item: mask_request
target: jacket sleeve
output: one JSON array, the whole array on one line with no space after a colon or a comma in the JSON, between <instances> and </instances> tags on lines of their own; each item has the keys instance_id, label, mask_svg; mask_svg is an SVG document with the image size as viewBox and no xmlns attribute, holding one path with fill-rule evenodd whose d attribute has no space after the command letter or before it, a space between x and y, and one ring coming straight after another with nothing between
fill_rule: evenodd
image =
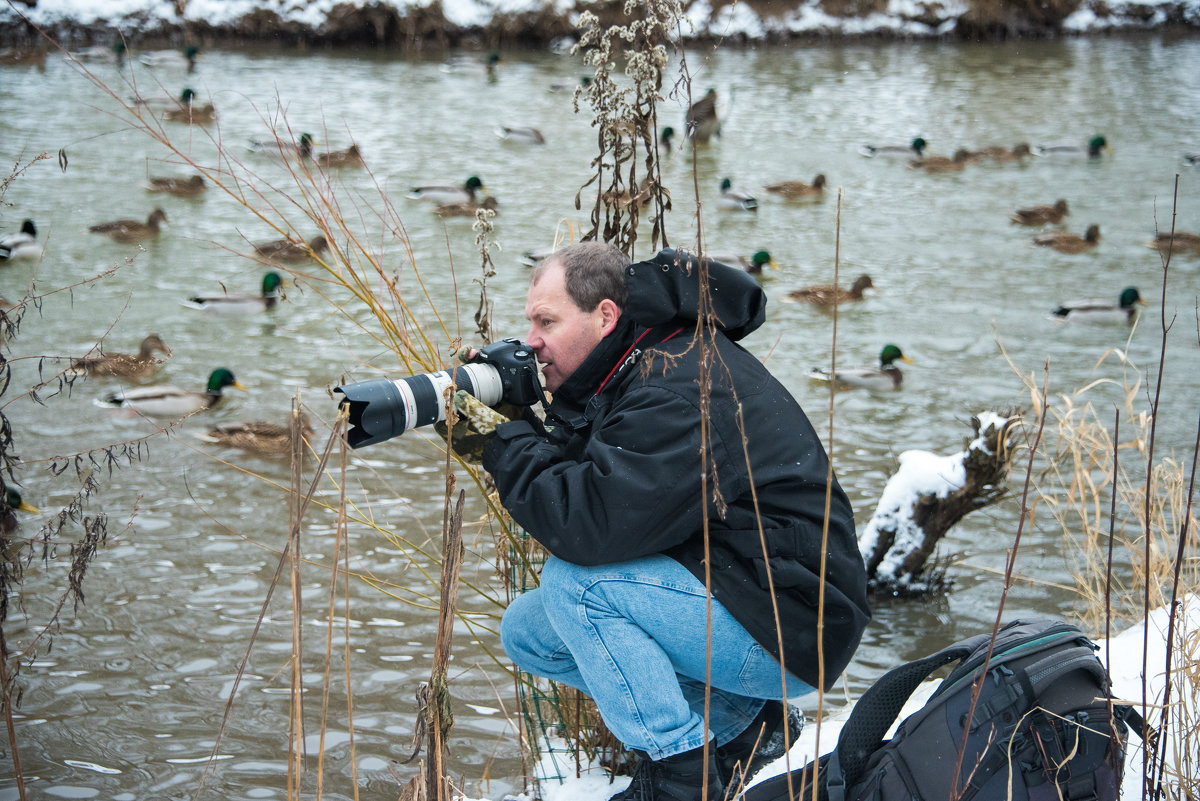
<instances>
[{"instance_id":1,"label":"jacket sleeve","mask_svg":"<svg viewBox=\"0 0 1200 801\"><path fill-rule=\"evenodd\" d=\"M663 551L688 539L700 528L702 502L699 409L677 394L661 387L642 387L622 395L587 440L539 434L526 422L502 424L484 454L483 464L495 480L501 500L513 518L555 556L584 566L629 560Z\"/></svg>"}]
</instances>

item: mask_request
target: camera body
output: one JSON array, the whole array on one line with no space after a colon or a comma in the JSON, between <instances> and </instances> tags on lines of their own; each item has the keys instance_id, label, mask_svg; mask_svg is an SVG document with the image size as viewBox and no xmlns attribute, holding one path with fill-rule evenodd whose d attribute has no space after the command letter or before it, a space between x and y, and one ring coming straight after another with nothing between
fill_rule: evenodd
<instances>
[{"instance_id":1,"label":"camera body","mask_svg":"<svg viewBox=\"0 0 1200 801\"><path fill-rule=\"evenodd\" d=\"M452 383L490 407L503 403L526 406L546 400L538 375L535 355L529 346L514 338L508 338L479 349L471 361L452 370L421 374L398 380L373 379L335 387L334 391L345 396L338 404L349 408L348 444L355 449L384 441L417 427L432 424L445 418L444 392Z\"/></svg>"}]
</instances>

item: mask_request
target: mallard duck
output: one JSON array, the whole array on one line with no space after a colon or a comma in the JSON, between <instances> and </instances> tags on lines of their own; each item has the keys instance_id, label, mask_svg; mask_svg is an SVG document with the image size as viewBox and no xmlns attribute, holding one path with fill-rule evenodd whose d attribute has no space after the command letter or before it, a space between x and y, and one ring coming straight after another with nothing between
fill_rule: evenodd
<instances>
[{"instance_id":1,"label":"mallard duck","mask_svg":"<svg viewBox=\"0 0 1200 801\"><path fill-rule=\"evenodd\" d=\"M1111 150L1104 135L1097 135L1090 138L1084 146L1069 144L1061 144L1045 146L1035 146L1031 148L1034 155L1041 156L1054 156L1086 154L1088 158L1098 158L1105 152Z\"/></svg>"},{"instance_id":2,"label":"mallard duck","mask_svg":"<svg viewBox=\"0 0 1200 801\"><path fill-rule=\"evenodd\" d=\"M0 513L0 533L11 534L20 527L20 522L14 511L19 511L31 513L40 513L39 509L24 502L19 491L8 485L5 494L6 501L3 509Z\"/></svg>"},{"instance_id":3,"label":"mallard duck","mask_svg":"<svg viewBox=\"0 0 1200 801\"><path fill-rule=\"evenodd\" d=\"M1059 199L1052 205L1037 205L1016 210L1010 217L1011 221L1022 225L1033 226L1059 222L1069 213L1068 204L1065 199Z\"/></svg>"},{"instance_id":4,"label":"mallard duck","mask_svg":"<svg viewBox=\"0 0 1200 801\"><path fill-rule=\"evenodd\" d=\"M941 173L962 171L972 160L972 155L970 151L964 148L958 148L952 157L932 155L910 161L909 166L913 168L922 169L930 173Z\"/></svg>"},{"instance_id":5,"label":"mallard duck","mask_svg":"<svg viewBox=\"0 0 1200 801\"><path fill-rule=\"evenodd\" d=\"M328 248L328 243L324 235L317 235L306 243L287 238L254 244L254 250L259 257L273 262L285 264L301 263L316 257Z\"/></svg>"},{"instance_id":6,"label":"mallard duck","mask_svg":"<svg viewBox=\"0 0 1200 801\"><path fill-rule=\"evenodd\" d=\"M663 157L669 155L673 152L675 132L672 126L664 126L661 130L657 145L659 152Z\"/></svg>"},{"instance_id":7,"label":"mallard duck","mask_svg":"<svg viewBox=\"0 0 1200 801\"><path fill-rule=\"evenodd\" d=\"M431 185L414 187L408 197L411 199L431 202L437 205L445 205L464 202L474 202L476 198L476 193L485 191L481 179L477 176L470 176L461 186Z\"/></svg>"},{"instance_id":8,"label":"mallard duck","mask_svg":"<svg viewBox=\"0 0 1200 801\"><path fill-rule=\"evenodd\" d=\"M178 106L165 111L164 116L168 121L185 122L191 124L207 124L215 119L215 109L212 103L200 105L193 102L196 98L195 92L189 88L185 88L180 97Z\"/></svg>"},{"instance_id":9,"label":"mallard duck","mask_svg":"<svg viewBox=\"0 0 1200 801\"><path fill-rule=\"evenodd\" d=\"M356 167L365 167L365 162L357 145L353 144L344 150L327 152L315 157L320 167L327 168Z\"/></svg>"},{"instance_id":10,"label":"mallard duck","mask_svg":"<svg viewBox=\"0 0 1200 801\"><path fill-rule=\"evenodd\" d=\"M146 222L129 219L123 219L89 226L89 232L99 233L107 236L118 242L127 243L142 241L158 235L162 226L167 220L165 213L161 208L156 208L149 216Z\"/></svg>"},{"instance_id":11,"label":"mallard duck","mask_svg":"<svg viewBox=\"0 0 1200 801\"><path fill-rule=\"evenodd\" d=\"M36 65L40 70L44 71L46 55L46 50L40 47L28 49L11 47L0 50L0 66Z\"/></svg>"},{"instance_id":12,"label":"mallard duck","mask_svg":"<svg viewBox=\"0 0 1200 801\"><path fill-rule=\"evenodd\" d=\"M256 140L251 142L250 149L256 152L273 153L285 156L294 156L303 159L311 158L313 154L314 139L310 133L301 133L298 142L287 142L279 138L267 140Z\"/></svg>"},{"instance_id":13,"label":"mallard duck","mask_svg":"<svg viewBox=\"0 0 1200 801\"><path fill-rule=\"evenodd\" d=\"M19 232L0 236L0 260L35 259L40 258L43 252L43 248L37 238L37 229L32 219L25 219Z\"/></svg>"},{"instance_id":14,"label":"mallard duck","mask_svg":"<svg viewBox=\"0 0 1200 801\"><path fill-rule=\"evenodd\" d=\"M453 217L475 217L477 211L481 208L497 212L498 202L494 196L488 196L478 203L469 201L435 206L434 210L436 214L444 218Z\"/></svg>"},{"instance_id":15,"label":"mallard duck","mask_svg":"<svg viewBox=\"0 0 1200 801\"><path fill-rule=\"evenodd\" d=\"M701 99L690 105L685 116L685 135L700 144L707 144L713 136L720 136L721 128L717 107L717 94L715 89L710 88Z\"/></svg>"},{"instance_id":16,"label":"mallard duck","mask_svg":"<svg viewBox=\"0 0 1200 801\"><path fill-rule=\"evenodd\" d=\"M880 355L879 367L841 368L832 371L820 368L814 369L810 374L810 378L817 380L832 381L840 386L876 390L893 390L901 387L903 375L899 367L894 364L897 360L912 364L911 360L903 354L900 348L893 344L884 345Z\"/></svg>"},{"instance_id":17,"label":"mallard duck","mask_svg":"<svg viewBox=\"0 0 1200 801\"><path fill-rule=\"evenodd\" d=\"M972 160L976 161L989 160L1000 162L1017 161L1031 155L1031 146L1027 143L1019 143L1010 150L1002 146L988 146L971 153Z\"/></svg>"},{"instance_id":18,"label":"mallard duck","mask_svg":"<svg viewBox=\"0 0 1200 801\"><path fill-rule=\"evenodd\" d=\"M766 186L767 191L781 196L788 199L797 199L817 197L823 196L824 190L827 182L824 174L817 174L811 185L800 181L787 181Z\"/></svg>"},{"instance_id":19,"label":"mallard duck","mask_svg":"<svg viewBox=\"0 0 1200 801\"><path fill-rule=\"evenodd\" d=\"M199 439L208 442L236 448L262 455L286 455L291 453L293 449L290 423L278 423L266 421L251 421L214 426L205 433L196 435ZM300 412L301 434L302 438L311 438L315 432L306 413Z\"/></svg>"},{"instance_id":20,"label":"mallard duck","mask_svg":"<svg viewBox=\"0 0 1200 801\"><path fill-rule=\"evenodd\" d=\"M1109 323L1119 322L1131 323L1138 313L1137 305L1144 305L1137 288L1127 287L1121 293L1116 304L1102 300L1077 300L1064 303L1052 311L1052 315L1058 320L1066 322Z\"/></svg>"},{"instance_id":21,"label":"mallard duck","mask_svg":"<svg viewBox=\"0 0 1200 801\"><path fill-rule=\"evenodd\" d=\"M154 354L159 351L168 357L172 356L172 351L157 334L150 334L142 340L137 354L119 353L102 353L73 360L72 365L73 369L82 371L93 377L117 377L129 379L141 379L151 374L160 363Z\"/></svg>"},{"instance_id":22,"label":"mallard duck","mask_svg":"<svg viewBox=\"0 0 1200 801\"><path fill-rule=\"evenodd\" d=\"M164 193L179 197L191 197L201 194L206 191L206 184L203 177L198 174L194 174L187 178L171 177L150 177L146 186L147 191L154 193Z\"/></svg>"},{"instance_id":23,"label":"mallard duck","mask_svg":"<svg viewBox=\"0 0 1200 801\"><path fill-rule=\"evenodd\" d=\"M189 73L194 71L199 53L199 48L193 45L187 47L183 50L159 50L143 53L138 59L142 64L152 68L186 68Z\"/></svg>"},{"instance_id":24,"label":"mallard duck","mask_svg":"<svg viewBox=\"0 0 1200 801\"><path fill-rule=\"evenodd\" d=\"M907 145L865 145L858 150L859 154L870 158L881 157L909 157L921 160L928 143L921 137L916 137Z\"/></svg>"},{"instance_id":25,"label":"mallard duck","mask_svg":"<svg viewBox=\"0 0 1200 801\"><path fill-rule=\"evenodd\" d=\"M752 275L762 275L765 267L774 270L779 269L768 251L764 250L755 251L749 258L742 255L711 255L707 257L712 260L727 265L737 267Z\"/></svg>"},{"instance_id":26,"label":"mallard duck","mask_svg":"<svg viewBox=\"0 0 1200 801\"><path fill-rule=\"evenodd\" d=\"M531 127L513 127L503 126L495 130L496 135L503 141L507 142L523 144L545 144L545 137L537 128Z\"/></svg>"},{"instance_id":27,"label":"mallard duck","mask_svg":"<svg viewBox=\"0 0 1200 801\"><path fill-rule=\"evenodd\" d=\"M172 385L132 389L110 394L97 401L99 406L128 409L139 414L156 417L179 417L214 407L222 398L222 390L227 387L245 390L244 386L237 382L232 372L226 368L218 368L211 373L205 391L186 390Z\"/></svg>"},{"instance_id":28,"label":"mallard duck","mask_svg":"<svg viewBox=\"0 0 1200 801\"><path fill-rule=\"evenodd\" d=\"M237 294L214 294L193 296L184 303L186 307L222 314L250 314L259 313L273 309L281 298L282 277L276 272L268 272L263 277L261 295Z\"/></svg>"},{"instance_id":29,"label":"mallard duck","mask_svg":"<svg viewBox=\"0 0 1200 801\"><path fill-rule=\"evenodd\" d=\"M440 71L447 73L477 73L482 69L485 73L489 82L494 82L498 76L498 66L501 61L500 55L496 53L491 53L486 60L481 61L478 57L471 55L458 55L450 57L439 67Z\"/></svg>"},{"instance_id":30,"label":"mallard duck","mask_svg":"<svg viewBox=\"0 0 1200 801\"><path fill-rule=\"evenodd\" d=\"M1191 153L1189 154L1184 154L1183 161L1185 165L1195 167L1200 165L1200 153Z\"/></svg>"},{"instance_id":31,"label":"mallard duck","mask_svg":"<svg viewBox=\"0 0 1200 801\"><path fill-rule=\"evenodd\" d=\"M822 306L834 306L842 303L862 300L864 293L867 289L873 289L874 285L869 275L862 274L854 282L851 288L847 289L833 285L819 285L807 287L789 292L785 300L793 302L804 302Z\"/></svg>"},{"instance_id":32,"label":"mallard duck","mask_svg":"<svg viewBox=\"0 0 1200 801\"><path fill-rule=\"evenodd\" d=\"M718 204L719 208L755 212L758 207L758 202L753 195L732 189L732 179L722 178L720 185L720 193Z\"/></svg>"},{"instance_id":33,"label":"mallard duck","mask_svg":"<svg viewBox=\"0 0 1200 801\"><path fill-rule=\"evenodd\" d=\"M577 79L573 78L552 79L548 87L550 92L558 92L569 91L574 92L577 88L582 87L586 88L590 85L592 78L588 75L584 75Z\"/></svg>"},{"instance_id":34,"label":"mallard duck","mask_svg":"<svg viewBox=\"0 0 1200 801\"><path fill-rule=\"evenodd\" d=\"M1145 243L1149 247L1165 253L1169 250L1173 253L1189 252L1194 253L1200 253L1200 235L1176 231L1173 235L1169 233L1158 233L1153 241Z\"/></svg>"},{"instance_id":35,"label":"mallard duck","mask_svg":"<svg viewBox=\"0 0 1200 801\"><path fill-rule=\"evenodd\" d=\"M1049 247L1062 253L1075 254L1083 253L1095 247L1100 240L1099 225L1092 224L1087 229L1083 238L1073 233L1061 231L1048 232L1034 237L1032 241L1035 245Z\"/></svg>"},{"instance_id":36,"label":"mallard duck","mask_svg":"<svg viewBox=\"0 0 1200 801\"><path fill-rule=\"evenodd\" d=\"M99 45L90 46L70 53L68 57L81 62L94 63L123 64L127 49L124 39L118 37L110 47Z\"/></svg>"}]
</instances>

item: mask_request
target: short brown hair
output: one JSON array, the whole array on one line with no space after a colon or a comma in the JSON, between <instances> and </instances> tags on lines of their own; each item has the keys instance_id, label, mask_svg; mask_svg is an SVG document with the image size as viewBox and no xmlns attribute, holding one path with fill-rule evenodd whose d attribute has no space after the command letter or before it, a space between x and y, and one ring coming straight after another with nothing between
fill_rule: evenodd
<instances>
[{"instance_id":1,"label":"short brown hair","mask_svg":"<svg viewBox=\"0 0 1200 801\"><path fill-rule=\"evenodd\" d=\"M621 310L625 307L628 297L625 281L625 271L632 260L612 244L592 241L572 244L555 251L536 266L531 273L531 285L537 282L551 266L561 263L564 269L564 281L567 294L575 305L585 312L593 311L603 299L611 299Z\"/></svg>"}]
</instances>

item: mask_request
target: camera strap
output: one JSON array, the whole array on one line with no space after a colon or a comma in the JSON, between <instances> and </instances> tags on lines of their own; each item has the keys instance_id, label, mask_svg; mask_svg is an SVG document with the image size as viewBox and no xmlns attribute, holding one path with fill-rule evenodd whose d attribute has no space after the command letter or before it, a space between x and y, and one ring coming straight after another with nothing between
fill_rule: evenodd
<instances>
[{"instance_id":1,"label":"camera strap","mask_svg":"<svg viewBox=\"0 0 1200 801\"><path fill-rule=\"evenodd\" d=\"M630 367L636 364L646 349L670 340L684 330L682 326L668 333L665 328L648 328L639 335L615 364L602 381L585 406L581 414L569 417L554 415L576 434L589 428L601 409L601 394L612 379L622 374ZM644 343L643 342L650 334L657 334L651 337Z\"/></svg>"}]
</instances>

